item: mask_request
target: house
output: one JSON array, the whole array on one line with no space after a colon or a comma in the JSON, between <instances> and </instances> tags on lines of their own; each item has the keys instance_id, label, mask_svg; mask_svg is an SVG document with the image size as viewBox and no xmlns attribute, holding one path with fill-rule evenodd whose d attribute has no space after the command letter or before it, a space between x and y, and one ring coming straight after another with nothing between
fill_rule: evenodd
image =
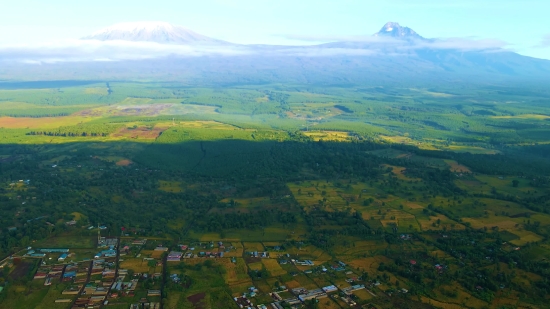
<instances>
[{"instance_id":1,"label":"house","mask_svg":"<svg viewBox=\"0 0 550 309\"><path fill-rule=\"evenodd\" d=\"M71 272L66 272L63 274L63 278L72 278L76 277L76 271L69 271Z\"/></svg>"},{"instance_id":2,"label":"house","mask_svg":"<svg viewBox=\"0 0 550 309\"><path fill-rule=\"evenodd\" d=\"M47 274L48 273L42 272L37 272L34 277L34 279L42 279L46 278Z\"/></svg>"},{"instance_id":3,"label":"house","mask_svg":"<svg viewBox=\"0 0 550 309\"><path fill-rule=\"evenodd\" d=\"M337 287L333 285L329 285L331 286L327 286L322 288L325 293L335 292L338 291Z\"/></svg>"},{"instance_id":4,"label":"house","mask_svg":"<svg viewBox=\"0 0 550 309\"><path fill-rule=\"evenodd\" d=\"M68 256L68 254L64 253L63 254L62 253L58 259L58 261L64 261Z\"/></svg>"},{"instance_id":5,"label":"house","mask_svg":"<svg viewBox=\"0 0 550 309\"><path fill-rule=\"evenodd\" d=\"M168 254L167 261L180 261L184 253L180 252L173 251Z\"/></svg>"},{"instance_id":6,"label":"house","mask_svg":"<svg viewBox=\"0 0 550 309\"><path fill-rule=\"evenodd\" d=\"M148 290L147 296L161 296L161 291L159 290Z\"/></svg>"},{"instance_id":7,"label":"house","mask_svg":"<svg viewBox=\"0 0 550 309\"><path fill-rule=\"evenodd\" d=\"M68 253L69 251L69 249L53 249L49 248L51 249L36 249L39 251L45 253Z\"/></svg>"},{"instance_id":8,"label":"house","mask_svg":"<svg viewBox=\"0 0 550 309\"><path fill-rule=\"evenodd\" d=\"M105 257L116 257L117 253L117 251L112 249L108 249L110 250L105 250L101 252Z\"/></svg>"}]
</instances>

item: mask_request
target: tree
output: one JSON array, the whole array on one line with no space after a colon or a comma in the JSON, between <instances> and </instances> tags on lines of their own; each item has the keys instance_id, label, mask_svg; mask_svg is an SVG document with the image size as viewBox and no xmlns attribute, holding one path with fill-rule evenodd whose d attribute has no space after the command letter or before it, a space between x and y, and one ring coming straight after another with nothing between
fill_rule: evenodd
<instances>
[{"instance_id":1,"label":"tree","mask_svg":"<svg viewBox=\"0 0 550 309\"><path fill-rule=\"evenodd\" d=\"M512 186L514 187L518 187L519 185L519 180L515 179L512 181Z\"/></svg>"}]
</instances>

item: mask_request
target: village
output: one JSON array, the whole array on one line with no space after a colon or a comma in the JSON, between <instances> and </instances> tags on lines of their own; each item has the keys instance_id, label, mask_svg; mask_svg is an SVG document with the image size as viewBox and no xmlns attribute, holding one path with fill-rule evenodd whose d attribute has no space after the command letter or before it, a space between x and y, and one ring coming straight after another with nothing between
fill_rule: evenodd
<instances>
[{"instance_id":1,"label":"village","mask_svg":"<svg viewBox=\"0 0 550 309\"><path fill-rule=\"evenodd\" d=\"M356 301L365 295L376 298L376 294L369 289L376 286L375 282L368 283L352 268L341 261L325 262L318 265L310 259L299 259L297 254L285 253L284 248L278 245L261 250L245 251L242 243L206 242L195 242L169 247L163 245L161 241L142 238L116 237L100 237L101 228L97 226L98 234L94 256L84 257L78 253L80 249L66 248L28 248L19 254L11 257L12 262L19 261L35 261L37 265L32 282L34 286L63 286L62 291L52 300L54 304L70 304L70 308L120 308L141 309L146 308L157 309L161 308L162 298L166 298L165 282L184 287L188 286L184 274L175 270L182 269L182 265L210 264L214 261L220 265L236 265L245 262L250 276L254 279L255 274L260 271L258 265L271 265L270 271L277 276L277 269L287 268L295 270L288 273L291 278L313 276L317 285L291 286L277 283L277 287L269 290L262 286L257 287L252 284L233 291L233 300L239 308L277 309L288 308L301 308L305 303L313 301L317 302L329 298L351 308L361 308ZM328 278L327 273L341 273L345 281L336 284Z\"/></svg>"}]
</instances>

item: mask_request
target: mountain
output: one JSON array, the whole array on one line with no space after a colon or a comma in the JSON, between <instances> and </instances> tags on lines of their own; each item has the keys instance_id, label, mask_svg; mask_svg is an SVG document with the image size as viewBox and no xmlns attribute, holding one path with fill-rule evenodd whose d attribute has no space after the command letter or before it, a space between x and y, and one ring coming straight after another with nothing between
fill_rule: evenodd
<instances>
[{"instance_id":1,"label":"mountain","mask_svg":"<svg viewBox=\"0 0 550 309\"><path fill-rule=\"evenodd\" d=\"M97 79L184 81L190 84L250 84L273 83L360 85L368 84L399 83L408 86L419 83L497 83L502 81L536 83L550 79L550 61L524 56L505 49L491 41L462 39L432 39L424 38L413 30L395 23L388 23L377 33L371 36L356 38L352 40L305 46L239 45L210 38L181 27L163 23L123 23L104 29L85 38L104 41L117 40L105 45L83 41L73 47L22 49L0 49L0 80L29 79ZM121 40L139 42L155 42L163 44L125 44Z\"/></svg>"},{"instance_id":2,"label":"mountain","mask_svg":"<svg viewBox=\"0 0 550 309\"><path fill-rule=\"evenodd\" d=\"M415 32L415 31L408 27L402 27L399 23L395 22L388 22L383 26L379 32L373 35L375 36L384 37L388 37L404 39L414 39L423 40L424 38Z\"/></svg>"},{"instance_id":3,"label":"mountain","mask_svg":"<svg viewBox=\"0 0 550 309\"><path fill-rule=\"evenodd\" d=\"M197 33L184 27L175 25L165 22L129 22L125 23L119 23L103 29L83 38L90 41L90 39L103 41L118 40L138 42L154 42L164 44L228 44L226 42L208 37Z\"/></svg>"}]
</instances>

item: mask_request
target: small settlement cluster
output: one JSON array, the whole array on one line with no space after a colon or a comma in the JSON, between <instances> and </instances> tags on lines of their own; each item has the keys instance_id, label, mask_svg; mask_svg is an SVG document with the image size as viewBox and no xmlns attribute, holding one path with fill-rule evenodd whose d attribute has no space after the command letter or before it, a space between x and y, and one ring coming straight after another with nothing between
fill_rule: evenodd
<instances>
[{"instance_id":1,"label":"small settlement cluster","mask_svg":"<svg viewBox=\"0 0 550 309\"><path fill-rule=\"evenodd\" d=\"M54 303L71 303L70 308L100 308L114 302L120 304L131 302L139 293L139 300L134 303L127 303L130 308L140 308L156 309L160 308L161 288L153 286L149 288L144 287L142 283L154 278L160 282L161 272L150 275L146 272L137 273L132 270L118 267L121 257L125 257L131 247L140 247L146 244L147 240L136 240L128 244L119 253L120 239L116 237L104 237L98 236L97 243L97 253L85 257L81 252L90 250L62 248L27 248L27 253L18 258L39 261L37 269L33 277L34 281L43 280L44 289L54 285L62 284L63 289ZM147 260L142 258L142 264L147 265ZM118 302L118 300L126 297L126 301Z\"/></svg>"}]
</instances>

